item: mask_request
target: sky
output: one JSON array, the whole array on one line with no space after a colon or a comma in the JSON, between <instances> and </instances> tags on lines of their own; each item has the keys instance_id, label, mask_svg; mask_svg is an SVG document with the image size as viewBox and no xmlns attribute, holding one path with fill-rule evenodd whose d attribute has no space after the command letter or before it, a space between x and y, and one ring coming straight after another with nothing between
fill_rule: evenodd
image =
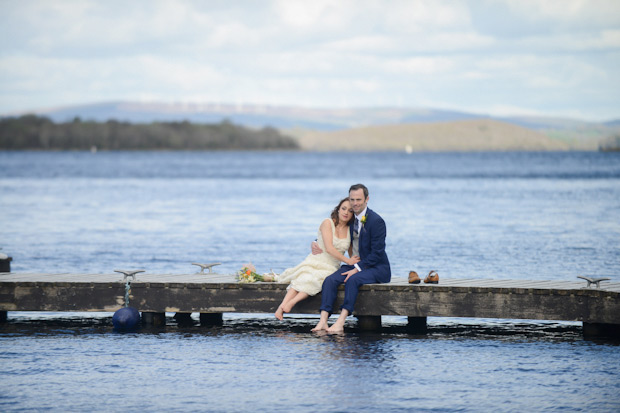
<instances>
[{"instance_id":1,"label":"sky","mask_svg":"<svg viewBox=\"0 0 620 413\"><path fill-rule=\"evenodd\" d=\"M498 116L528 115L562 117L593 121L620 119L620 0L453 0L447 1L353 0L306 1L288 0L122 1L110 0L0 0L0 115L31 110L121 100L173 103L214 103L284 105L322 108L375 107L424 108L455 110Z\"/></svg>"}]
</instances>

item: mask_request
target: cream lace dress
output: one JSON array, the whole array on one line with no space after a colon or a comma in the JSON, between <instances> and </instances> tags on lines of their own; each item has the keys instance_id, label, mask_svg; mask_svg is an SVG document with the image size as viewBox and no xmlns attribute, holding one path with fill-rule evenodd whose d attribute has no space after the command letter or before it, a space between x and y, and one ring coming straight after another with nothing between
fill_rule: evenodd
<instances>
[{"instance_id":1,"label":"cream lace dress","mask_svg":"<svg viewBox=\"0 0 620 413\"><path fill-rule=\"evenodd\" d=\"M320 228L318 229L317 241L320 247L324 252L316 255L310 254L298 265L292 268L287 269L281 274L275 277L275 282L286 283L290 283L289 288L293 288L298 291L306 293L311 296L315 295L321 291L323 282L325 278L335 272L340 267L340 260L327 253ZM334 247L343 254L348 250L351 242L350 237L350 233L348 229L346 238L337 238L333 220L328 218L332 229L332 238Z\"/></svg>"}]
</instances>

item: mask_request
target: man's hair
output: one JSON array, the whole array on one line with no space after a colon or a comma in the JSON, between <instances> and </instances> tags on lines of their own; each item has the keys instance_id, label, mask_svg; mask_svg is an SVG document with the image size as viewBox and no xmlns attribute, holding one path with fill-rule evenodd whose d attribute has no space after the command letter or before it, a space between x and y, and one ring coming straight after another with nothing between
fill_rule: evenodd
<instances>
[{"instance_id":1,"label":"man's hair","mask_svg":"<svg viewBox=\"0 0 620 413\"><path fill-rule=\"evenodd\" d=\"M361 189L363 190L365 200L367 197L368 199L369 194L368 190L366 186L360 183L359 184L355 184L350 187L349 192Z\"/></svg>"}]
</instances>

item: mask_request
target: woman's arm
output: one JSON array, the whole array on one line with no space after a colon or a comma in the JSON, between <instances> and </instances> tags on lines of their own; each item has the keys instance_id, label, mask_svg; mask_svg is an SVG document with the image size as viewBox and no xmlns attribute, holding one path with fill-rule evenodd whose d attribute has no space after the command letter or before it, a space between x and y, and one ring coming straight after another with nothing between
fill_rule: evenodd
<instances>
[{"instance_id":1,"label":"woman's arm","mask_svg":"<svg viewBox=\"0 0 620 413\"><path fill-rule=\"evenodd\" d=\"M330 219L328 218L323 221L320 227L320 229L325 246L325 251L335 258L350 265L354 265L356 263L360 261L359 257L354 257L348 258L339 252L333 245L333 237Z\"/></svg>"}]
</instances>

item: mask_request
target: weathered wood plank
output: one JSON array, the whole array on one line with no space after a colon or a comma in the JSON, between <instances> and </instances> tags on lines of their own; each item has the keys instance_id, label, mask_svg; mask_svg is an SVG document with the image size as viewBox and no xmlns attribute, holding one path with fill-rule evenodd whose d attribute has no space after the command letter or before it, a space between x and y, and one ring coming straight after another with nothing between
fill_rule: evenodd
<instances>
[{"instance_id":1,"label":"weathered wood plank","mask_svg":"<svg viewBox=\"0 0 620 413\"><path fill-rule=\"evenodd\" d=\"M500 288L543 289L581 289L585 287L585 282L577 281L542 280L513 280L491 279L441 279L440 284L435 285L422 283L413 285L420 287L477 287ZM50 282L101 282L106 283L123 281L123 275L118 273L106 274L73 274L65 273L51 274L29 273L5 273L0 275L0 282L7 281ZM136 278L136 282L189 282L208 283L236 282L235 276L231 274L156 274L140 273ZM620 282L602 282L600 290L612 291L620 289ZM405 278L394 278L392 282L386 285L395 286L410 286ZM589 289L596 289L594 286Z\"/></svg>"}]
</instances>

